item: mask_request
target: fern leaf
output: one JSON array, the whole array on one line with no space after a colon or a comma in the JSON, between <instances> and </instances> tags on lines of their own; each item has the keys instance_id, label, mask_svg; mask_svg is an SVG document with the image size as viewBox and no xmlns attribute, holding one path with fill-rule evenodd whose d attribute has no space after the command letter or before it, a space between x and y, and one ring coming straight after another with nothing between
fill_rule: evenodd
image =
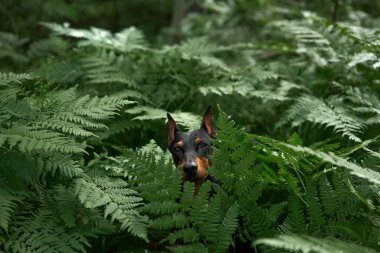
<instances>
[{"instance_id":1,"label":"fern leaf","mask_svg":"<svg viewBox=\"0 0 380 253\"><path fill-rule=\"evenodd\" d=\"M17 147L20 151L25 152L29 152L35 150L42 150L46 152L57 152L69 154L79 153L83 153L86 151L79 144L70 139L65 137L59 133L47 130L40 130L33 127L15 126L11 129L7 129L2 131L0 135L0 139L6 140L11 148Z\"/></svg>"},{"instance_id":2,"label":"fern leaf","mask_svg":"<svg viewBox=\"0 0 380 253\"><path fill-rule=\"evenodd\" d=\"M223 252L227 249L231 242L233 233L238 225L238 221L237 216L238 218L239 209L237 204L232 205L227 211L220 227L219 228L219 233L217 245L215 253L216 252Z\"/></svg>"},{"instance_id":3,"label":"fern leaf","mask_svg":"<svg viewBox=\"0 0 380 253\"><path fill-rule=\"evenodd\" d=\"M356 65L368 62L378 61L378 60L377 56L373 53L369 52L362 52L357 54L356 54L352 57L351 61L347 64L348 68L351 68L356 66Z\"/></svg>"},{"instance_id":4,"label":"fern leaf","mask_svg":"<svg viewBox=\"0 0 380 253\"><path fill-rule=\"evenodd\" d=\"M0 243L4 245L4 247L7 251L19 253L40 253L49 251L53 253L66 252L70 253L79 252L86 252L85 246L89 246L88 240L86 238L86 233L81 233L78 231L70 231L60 225L54 217L54 215L46 209L40 209L33 213L26 213L22 216L16 216L16 222L20 225L12 230L8 238L0 238Z\"/></svg>"},{"instance_id":5,"label":"fern leaf","mask_svg":"<svg viewBox=\"0 0 380 253\"><path fill-rule=\"evenodd\" d=\"M136 86L133 80L128 77L125 73L114 64L115 59L104 51L103 51L97 55L93 56L89 56L85 58L80 62L82 62L84 71L85 71L84 76L88 83L93 84L121 83L129 87L134 87Z\"/></svg>"},{"instance_id":6,"label":"fern leaf","mask_svg":"<svg viewBox=\"0 0 380 253\"><path fill-rule=\"evenodd\" d=\"M188 228L181 229L169 234L168 239L170 244L174 244L177 240L181 240L185 243L191 243L198 242L200 238L200 236L198 232L195 228L191 228L187 227Z\"/></svg>"},{"instance_id":7,"label":"fern leaf","mask_svg":"<svg viewBox=\"0 0 380 253\"><path fill-rule=\"evenodd\" d=\"M307 186L307 191L305 200L306 200L308 206L307 210L308 212L308 216L310 223L310 227L311 231L319 231L325 226L326 222L324 219L324 214L321 205L318 201L317 192L317 188L315 184L312 180L309 180Z\"/></svg>"},{"instance_id":8,"label":"fern leaf","mask_svg":"<svg viewBox=\"0 0 380 253\"><path fill-rule=\"evenodd\" d=\"M21 202L22 202L23 198L22 196L18 196L2 189L0 189L1 198L0 201L0 228L4 229L6 232L8 229L9 223L12 216L15 210Z\"/></svg>"},{"instance_id":9,"label":"fern leaf","mask_svg":"<svg viewBox=\"0 0 380 253\"><path fill-rule=\"evenodd\" d=\"M41 23L56 33L60 35L68 36L84 40L78 45L85 46L92 46L99 47L116 50L123 52L129 52L135 50L146 50L145 46L146 42L141 31L140 31L134 27L132 27L125 29L120 32L113 35L108 31L102 29L96 28L92 28L89 30L78 29L70 28L67 24L61 25L54 23Z\"/></svg>"},{"instance_id":10,"label":"fern leaf","mask_svg":"<svg viewBox=\"0 0 380 253\"><path fill-rule=\"evenodd\" d=\"M139 215L135 208L141 205L142 198L136 197L136 191L129 189L128 184L122 180L112 180L107 177L99 177L92 179L87 178L87 181L83 178L76 180L75 192L81 202L88 208L94 208L102 206L105 206L104 217L111 216L111 221L118 220L121 224L121 229L126 229L134 235L146 240L147 240L146 222L145 218Z\"/></svg>"},{"instance_id":11,"label":"fern leaf","mask_svg":"<svg viewBox=\"0 0 380 253\"><path fill-rule=\"evenodd\" d=\"M132 114L139 114L143 113L143 115L140 115L133 118L135 120L143 120L141 121L147 120L166 119L167 112L164 110L156 108L154 108L146 106L138 106L130 109L126 110L127 113ZM170 114L175 118L177 123L183 126L187 129L195 129L199 128L200 117L195 115L191 113L183 112L175 112Z\"/></svg>"},{"instance_id":12,"label":"fern leaf","mask_svg":"<svg viewBox=\"0 0 380 253\"><path fill-rule=\"evenodd\" d=\"M164 230L166 229L177 228L184 228L188 223L187 219L186 218L183 213L175 213L171 215L166 215L156 219L152 221L153 222L149 225L153 228Z\"/></svg>"},{"instance_id":13,"label":"fern leaf","mask_svg":"<svg viewBox=\"0 0 380 253\"><path fill-rule=\"evenodd\" d=\"M327 127L332 127L334 131L342 135L342 136L346 136L350 139L357 142L361 142L361 139L357 135L362 132L365 126L364 124L360 122L354 117L349 114L344 108L336 106L328 105L325 102L314 97L305 96L298 99L297 103L292 106L287 112L285 116L276 124L276 129L284 125L288 122L293 121L292 124L293 127L298 126L305 121L309 121L314 123L323 125Z\"/></svg>"},{"instance_id":14,"label":"fern leaf","mask_svg":"<svg viewBox=\"0 0 380 253\"><path fill-rule=\"evenodd\" d=\"M190 245L189 245L173 247L166 247L171 251L172 251L176 253L207 253L209 252L207 248L202 244L198 243L194 243Z\"/></svg>"},{"instance_id":15,"label":"fern leaf","mask_svg":"<svg viewBox=\"0 0 380 253\"><path fill-rule=\"evenodd\" d=\"M255 241L255 245L265 244L272 247L284 249L293 252L302 252L306 253L310 252L327 253L336 253L340 252L351 253L361 252L366 253L375 253L376 251L356 244L344 242L336 239L330 239L318 238L305 235L281 235L276 238L270 239L260 239Z\"/></svg>"},{"instance_id":16,"label":"fern leaf","mask_svg":"<svg viewBox=\"0 0 380 253\"><path fill-rule=\"evenodd\" d=\"M26 73L19 74L13 73L0 73L0 85L2 86L6 86L12 83L16 83L21 84L23 80L24 81L27 80L31 80L35 77L33 75Z\"/></svg>"},{"instance_id":17,"label":"fern leaf","mask_svg":"<svg viewBox=\"0 0 380 253\"><path fill-rule=\"evenodd\" d=\"M332 153L325 153L320 151L316 151L306 147L302 147L298 146L298 147L285 144L285 146L295 151L309 154L313 156L315 156L321 159L322 161L327 162L340 167L346 168L351 174L361 178L363 178L371 182L378 184L380 183L380 174L377 172L368 168L365 168L358 165L354 163L350 162L345 159L338 156Z\"/></svg>"},{"instance_id":18,"label":"fern leaf","mask_svg":"<svg viewBox=\"0 0 380 253\"><path fill-rule=\"evenodd\" d=\"M0 45L0 58L7 58L19 63L25 63L29 61L28 57L25 56L20 50L25 43L27 43L28 39L24 38L24 39L20 38L16 35L11 33L1 32L0 33L0 41L2 42Z\"/></svg>"},{"instance_id":19,"label":"fern leaf","mask_svg":"<svg viewBox=\"0 0 380 253\"><path fill-rule=\"evenodd\" d=\"M43 176L50 172L53 177L57 171L61 175L65 177L72 178L76 176L84 175L83 174L83 170L80 166L78 162L73 159L70 159L67 155L57 154L50 154L47 156L41 156L37 159L38 163L43 165Z\"/></svg>"}]
</instances>

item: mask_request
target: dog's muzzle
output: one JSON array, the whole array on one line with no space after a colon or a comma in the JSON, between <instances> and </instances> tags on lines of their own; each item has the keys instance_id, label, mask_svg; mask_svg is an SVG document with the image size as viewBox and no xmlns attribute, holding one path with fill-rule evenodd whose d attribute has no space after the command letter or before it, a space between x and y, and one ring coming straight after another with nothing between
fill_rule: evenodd
<instances>
[{"instance_id":1,"label":"dog's muzzle","mask_svg":"<svg viewBox=\"0 0 380 253\"><path fill-rule=\"evenodd\" d=\"M197 173L197 164L195 162L191 162L193 163L185 164L183 169L185 174L187 177L189 181L194 181L196 179Z\"/></svg>"}]
</instances>

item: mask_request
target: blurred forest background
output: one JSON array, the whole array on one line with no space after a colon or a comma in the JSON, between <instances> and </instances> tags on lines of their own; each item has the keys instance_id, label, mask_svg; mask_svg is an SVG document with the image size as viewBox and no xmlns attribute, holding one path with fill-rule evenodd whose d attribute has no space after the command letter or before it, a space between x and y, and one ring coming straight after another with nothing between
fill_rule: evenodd
<instances>
[{"instance_id":1,"label":"blurred forest background","mask_svg":"<svg viewBox=\"0 0 380 253\"><path fill-rule=\"evenodd\" d=\"M380 232L380 1L333 0L329 1L291 0L127 0L121 1L79 0L0 0L0 252L217 252L379 252ZM198 195L193 197L194 185L182 182L179 171L173 165L167 147L166 113L170 112L183 130L199 128L202 112L212 104L218 134L210 171L219 184L205 183Z\"/></svg>"}]
</instances>

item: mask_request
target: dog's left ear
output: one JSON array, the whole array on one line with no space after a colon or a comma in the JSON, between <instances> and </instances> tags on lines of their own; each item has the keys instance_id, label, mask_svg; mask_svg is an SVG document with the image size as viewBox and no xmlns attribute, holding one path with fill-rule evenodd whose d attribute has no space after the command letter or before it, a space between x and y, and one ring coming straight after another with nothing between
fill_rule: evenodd
<instances>
[{"instance_id":1,"label":"dog's left ear","mask_svg":"<svg viewBox=\"0 0 380 253\"><path fill-rule=\"evenodd\" d=\"M207 109L203 116L201 127L201 129L203 129L207 132L210 137L215 138L216 134L215 130L213 126L212 117L212 115L211 104Z\"/></svg>"},{"instance_id":2,"label":"dog's left ear","mask_svg":"<svg viewBox=\"0 0 380 253\"><path fill-rule=\"evenodd\" d=\"M168 133L168 142L169 144L174 141L176 133L176 132L180 130L178 129L175 121L168 112L167 114L168 124L168 128L169 132Z\"/></svg>"}]
</instances>

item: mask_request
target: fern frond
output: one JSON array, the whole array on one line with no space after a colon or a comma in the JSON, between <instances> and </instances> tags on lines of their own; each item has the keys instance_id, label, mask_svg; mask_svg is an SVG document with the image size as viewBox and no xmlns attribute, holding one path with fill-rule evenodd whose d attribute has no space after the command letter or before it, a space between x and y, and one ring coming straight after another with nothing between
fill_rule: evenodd
<instances>
[{"instance_id":1,"label":"fern frond","mask_svg":"<svg viewBox=\"0 0 380 253\"><path fill-rule=\"evenodd\" d=\"M207 217L208 219L207 211L208 213L209 203L208 197L211 189L211 185L209 182L205 182L202 186L197 195L194 199L191 204L191 207L189 212L191 223L198 227L199 227L201 231L202 229L207 230L203 226L206 222ZM182 198L183 201L186 198ZM187 202L189 201L185 201L185 203ZM186 206L185 209L186 211Z\"/></svg>"},{"instance_id":2,"label":"fern frond","mask_svg":"<svg viewBox=\"0 0 380 253\"><path fill-rule=\"evenodd\" d=\"M153 220L150 225L152 228L164 230L166 229L179 228L184 228L187 224L188 226L188 220L187 220L185 215L181 213L175 213L171 215L166 215Z\"/></svg>"},{"instance_id":3,"label":"fern frond","mask_svg":"<svg viewBox=\"0 0 380 253\"><path fill-rule=\"evenodd\" d=\"M168 239L168 240L170 244L174 244L177 240L181 240L185 243L191 243L198 242L200 238L200 236L197 230L194 228L186 227L188 228L181 229L169 234Z\"/></svg>"},{"instance_id":4,"label":"fern frond","mask_svg":"<svg viewBox=\"0 0 380 253\"><path fill-rule=\"evenodd\" d=\"M327 178L326 175L322 175L322 177L320 181L319 180L320 197L323 207L324 211L329 215L333 215L336 209L336 205L334 196L335 196L333 187Z\"/></svg>"},{"instance_id":5,"label":"fern frond","mask_svg":"<svg viewBox=\"0 0 380 253\"><path fill-rule=\"evenodd\" d=\"M0 239L0 241L6 251L21 253L40 253L48 251L56 253L63 252L86 252L86 246L90 246L86 237L86 233L81 233L77 231L71 231L66 228L61 226L54 217L54 214L45 209L41 208L34 213L25 213L16 217L16 223L20 226L14 227L9 232L9 237Z\"/></svg>"},{"instance_id":6,"label":"fern frond","mask_svg":"<svg viewBox=\"0 0 380 253\"><path fill-rule=\"evenodd\" d=\"M8 225L9 227L10 220L15 210L22 201L23 197L21 196L5 190L6 189L0 189L1 198L0 201L0 228L4 229L6 232L8 229Z\"/></svg>"},{"instance_id":7,"label":"fern frond","mask_svg":"<svg viewBox=\"0 0 380 253\"><path fill-rule=\"evenodd\" d=\"M100 51L97 55L85 57L82 61L84 72L84 77L89 84L99 84L116 83L120 83L128 87L135 87L136 85L134 81L124 73L121 69L116 66L115 61L119 61L114 54L108 53L104 51Z\"/></svg>"},{"instance_id":8,"label":"fern frond","mask_svg":"<svg viewBox=\"0 0 380 253\"><path fill-rule=\"evenodd\" d=\"M325 162L327 162L340 167L346 168L351 174L356 176L367 180L376 184L380 184L380 174L374 170L368 168L362 167L356 164L338 156L332 153L326 153L319 151L313 150L307 147L293 146L285 144L285 146L295 151L309 154L318 158Z\"/></svg>"},{"instance_id":9,"label":"fern frond","mask_svg":"<svg viewBox=\"0 0 380 253\"><path fill-rule=\"evenodd\" d=\"M17 74L15 73L0 73L0 85L5 86L8 84L13 83L13 82L16 83L21 84L23 80L24 81L27 80L31 80L34 78L32 74L26 73Z\"/></svg>"},{"instance_id":10,"label":"fern frond","mask_svg":"<svg viewBox=\"0 0 380 253\"><path fill-rule=\"evenodd\" d=\"M219 235L219 223L221 218L220 215L220 211L222 207L222 201L220 195L217 195L211 199L207 209L206 218L199 228L199 230L207 239L209 241L214 243L218 241Z\"/></svg>"},{"instance_id":11,"label":"fern frond","mask_svg":"<svg viewBox=\"0 0 380 253\"><path fill-rule=\"evenodd\" d=\"M110 215L111 221L118 220L121 224L121 229L126 229L134 235L146 240L147 240L147 234L145 222L147 221L134 209L142 204L142 198L135 196L137 192L129 188L128 183L120 179L113 179L106 177L97 177L92 179L88 178L82 178L76 180L75 190L76 194L81 202L87 208L105 207L104 216L106 219Z\"/></svg>"},{"instance_id":12,"label":"fern frond","mask_svg":"<svg viewBox=\"0 0 380 253\"><path fill-rule=\"evenodd\" d=\"M297 102L289 108L285 116L276 124L276 128L281 127L292 120L292 126L294 127L298 126L304 122L308 121L328 127L332 127L335 132L347 137L352 140L357 142L361 142L361 140L358 136L365 128L365 124L359 121L344 108L339 106L335 106L331 104L326 104L324 101L314 97L306 96L300 98Z\"/></svg>"},{"instance_id":13,"label":"fern frond","mask_svg":"<svg viewBox=\"0 0 380 253\"><path fill-rule=\"evenodd\" d=\"M20 49L24 44L28 42L28 39L24 38L23 39L12 33L0 32L0 42L1 40L0 49L0 58L8 58L15 62L24 63L28 62L29 60Z\"/></svg>"},{"instance_id":14,"label":"fern frond","mask_svg":"<svg viewBox=\"0 0 380 253\"><path fill-rule=\"evenodd\" d=\"M192 38L183 43L179 46L176 46L172 48L164 48L164 51L170 52L172 51L180 53L183 59L188 60L195 60L206 66L210 66L222 69L221 70L229 72L231 70L227 66L223 61L217 58L212 56L212 54L221 51L225 50L225 48L208 41L204 38Z\"/></svg>"},{"instance_id":15,"label":"fern frond","mask_svg":"<svg viewBox=\"0 0 380 253\"><path fill-rule=\"evenodd\" d=\"M313 231L319 231L325 226L326 222L324 218L324 214L320 204L318 200L317 192L317 187L315 183L311 180L310 179L307 183L307 190L305 199L307 203L308 207L307 209L308 213L308 218L310 223L310 229Z\"/></svg>"},{"instance_id":16,"label":"fern frond","mask_svg":"<svg viewBox=\"0 0 380 253\"><path fill-rule=\"evenodd\" d=\"M37 59L43 57L48 57L53 54L61 55L65 53L66 53L69 48L69 43L68 43L64 40L61 38L55 36L51 36L51 37L33 42L29 47L27 53L29 57L33 59Z\"/></svg>"},{"instance_id":17,"label":"fern frond","mask_svg":"<svg viewBox=\"0 0 380 253\"><path fill-rule=\"evenodd\" d=\"M315 63L320 66L327 66L329 63L337 61L337 55L336 51L332 47L330 41L320 32L306 22L298 21L276 21L270 24L282 30L287 37L295 42L297 47L296 52L302 54L309 56L311 60ZM315 16L306 15L306 20L315 20Z\"/></svg>"},{"instance_id":18,"label":"fern frond","mask_svg":"<svg viewBox=\"0 0 380 253\"><path fill-rule=\"evenodd\" d=\"M178 209L178 205L172 201L153 201L144 205L144 211L145 211L152 214L158 215L169 214L174 212Z\"/></svg>"},{"instance_id":19,"label":"fern frond","mask_svg":"<svg viewBox=\"0 0 380 253\"><path fill-rule=\"evenodd\" d=\"M76 83L78 79L80 79L82 75L82 71L80 62L78 61L67 59L61 59L52 62L42 67L36 71L38 75L43 77L47 80L51 80L55 82L60 83L67 84L71 86L72 83Z\"/></svg>"},{"instance_id":20,"label":"fern frond","mask_svg":"<svg viewBox=\"0 0 380 253\"><path fill-rule=\"evenodd\" d=\"M360 246L356 244L344 242L336 239L329 239L313 237L305 235L281 235L276 238L270 239L260 239L255 241L255 245L259 245L264 244L272 247L284 249L293 252L302 252L306 253L310 252L327 253L337 252L354 253L358 252L369 253L375 253L376 251L372 249L366 247Z\"/></svg>"},{"instance_id":21,"label":"fern frond","mask_svg":"<svg viewBox=\"0 0 380 253\"><path fill-rule=\"evenodd\" d=\"M377 65L378 66L380 67L380 61L376 55L374 53L370 52L361 52L354 55L351 60L347 65L348 68L351 68L356 66L356 65L365 63L370 62L373 64L369 66L372 66L375 70Z\"/></svg>"},{"instance_id":22,"label":"fern frond","mask_svg":"<svg viewBox=\"0 0 380 253\"><path fill-rule=\"evenodd\" d=\"M48 129L62 133L66 135L71 135L81 137L88 137L95 136L92 129L105 129L106 125L98 121L104 121L118 115L118 112L123 106L134 103L119 97L101 97L103 98L85 96L77 98L75 87L71 89L51 92L41 101L37 99L34 103L42 103L42 109L43 115L38 117L33 123L34 125L44 129Z\"/></svg>"},{"instance_id":23,"label":"fern frond","mask_svg":"<svg viewBox=\"0 0 380 253\"><path fill-rule=\"evenodd\" d=\"M282 21L275 23L275 25L286 29L290 34L295 35L295 40L298 42L305 44L314 44L324 46L329 46L330 42L321 34L316 31L304 26L299 25L295 23L287 22L280 22Z\"/></svg>"},{"instance_id":24,"label":"fern frond","mask_svg":"<svg viewBox=\"0 0 380 253\"><path fill-rule=\"evenodd\" d=\"M14 126L10 129L3 129L2 133L0 133L0 143L7 142L12 150L15 146L16 148L23 152L30 152L36 150L41 150L45 152L57 152L69 154L80 153L85 153L83 146L66 137L59 133L47 130L42 129L38 129L34 127L20 126Z\"/></svg>"},{"instance_id":25,"label":"fern frond","mask_svg":"<svg viewBox=\"0 0 380 253\"><path fill-rule=\"evenodd\" d=\"M90 30L78 29L70 28L68 24L61 25L54 23L42 23L42 24L58 34L84 40L78 44L81 46L91 46L98 47L115 50L122 52L128 52L136 50L146 50L145 44L146 44L143 33L134 27L132 27L125 29L120 32L113 35L109 31L97 28L91 28Z\"/></svg>"},{"instance_id":26,"label":"fern frond","mask_svg":"<svg viewBox=\"0 0 380 253\"><path fill-rule=\"evenodd\" d=\"M125 105L130 104L134 102L124 100L122 99L105 96L101 98L95 97L91 98L88 96L84 96L77 100L74 104L72 108L77 115L85 116L91 119L96 120L101 120L108 119L116 115L117 115L117 110Z\"/></svg>"},{"instance_id":27,"label":"fern frond","mask_svg":"<svg viewBox=\"0 0 380 253\"><path fill-rule=\"evenodd\" d=\"M126 113L131 114L139 114L143 113L143 115L140 115L133 118L135 120L149 120L166 119L167 117L167 112L164 110L156 108L145 106L137 106L126 110ZM195 129L199 128L200 117L188 112L175 112L170 114L175 118L177 123L185 127L185 129Z\"/></svg>"},{"instance_id":28,"label":"fern frond","mask_svg":"<svg viewBox=\"0 0 380 253\"><path fill-rule=\"evenodd\" d=\"M238 225L238 219L237 219L239 211L238 206L239 205L235 204L229 208L226 213L221 225L220 224L219 231L218 242L216 243L217 247L215 252L221 252L219 253L225 252L225 251L231 243L233 233L234 233Z\"/></svg>"},{"instance_id":29,"label":"fern frond","mask_svg":"<svg viewBox=\"0 0 380 253\"><path fill-rule=\"evenodd\" d=\"M251 66L245 68L239 69L230 74L225 78L221 80L217 80L213 83L199 87L200 92L205 95L211 93L219 95L229 95L236 94L240 95L244 97L255 97L260 98L266 100L274 100L283 101L289 99L282 95L288 92L275 92L267 87L260 87L264 81L273 80L278 79L279 75L269 70L265 70L256 66ZM279 88L283 86L290 86L290 82L281 82ZM291 88L289 87L289 91Z\"/></svg>"},{"instance_id":30,"label":"fern frond","mask_svg":"<svg viewBox=\"0 0 380 253\"><path fill-rule=\"evenodd\" d=\"M190 245L189 245L173 247L166 247L170 250L176 253L207 253L209 252L207 248L202 244L198 243L194 243Z\"/></svg>"},{"instance_id":31,"label":"fern frond","mask_svg":"<svg viewBox=\"0 0 380 253\"><path fill-rule=\"evenodd\" d=\"M306 219L304 211L304 204L300 198L294 194L291 194L288 199L288 216L283 225L280 226L280 231L283 233L303 233L307 231L306 223Z\"/></svg>"},{"instance_id":32,"label":"fern frond","mask_svg":"<svg viewBox=\"0 0 380 253\"><path fill-rule=\"evenodd\" d=\"M43 175L45 175L50 172L53 177L57 172L61 175L65 177L72 178L74 177L83 175L83 170L79 164L78 162L73 159L69 159L71 158L66 155L58 154L49 154L47 157L41 156L37 158L37 162L42 165L43 171Z\"/></svg>"},{"instance_id":33,"label":"fern frond","mask_svg":"<svg viewBox=\"0 0 380 253\"><path fill-rule=\"evenodd\" d=\"M347 35L354 39L358 42L365 45L378 46L380 42L377 31L374 29L367 28L365 27L347 23L343 22L341 22L337 24L337 28L341 29L342 32Z\"/></svg>"}]
</instances>

